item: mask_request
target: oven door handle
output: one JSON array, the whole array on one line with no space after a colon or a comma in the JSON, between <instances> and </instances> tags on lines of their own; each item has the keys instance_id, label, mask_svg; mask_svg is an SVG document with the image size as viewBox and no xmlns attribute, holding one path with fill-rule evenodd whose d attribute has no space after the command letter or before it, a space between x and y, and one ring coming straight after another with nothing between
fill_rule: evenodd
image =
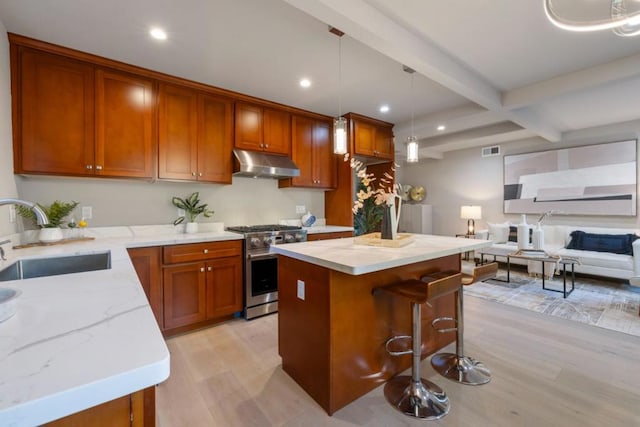
<instances>
[{"instance_id":1,"label":"oven door handle","mask_svg":"<svg viewBox=\"0 0 640 427\"><path fill-rule=\"evenodd\" d=\"M264 259L275 258L279 255L275 253L262 253L260 254L247 254L247 259L250 260L259 260Z\"/></svg>"}]
</instances>

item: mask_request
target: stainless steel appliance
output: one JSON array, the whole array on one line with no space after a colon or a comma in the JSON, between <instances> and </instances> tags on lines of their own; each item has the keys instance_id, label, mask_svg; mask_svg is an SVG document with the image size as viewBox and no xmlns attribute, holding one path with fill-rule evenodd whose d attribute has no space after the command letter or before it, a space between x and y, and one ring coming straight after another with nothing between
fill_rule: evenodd
<instances>
[{"instance_id":1,"label":"stainless steel appliance","mask_svg":"<svg viewBox=\"0 0 640 427\"><path fill-rule=\"evenodd\" d=\"M227 227L228 231L244 234L244 254L245 308L244 312L246 319L250 319L278 311L278 261L277 254L269 253L269 246L274 245L307 241L306 230L296 226L276 225L259 225L257 226L243 226Z\"/></svg>"}]
</instances>

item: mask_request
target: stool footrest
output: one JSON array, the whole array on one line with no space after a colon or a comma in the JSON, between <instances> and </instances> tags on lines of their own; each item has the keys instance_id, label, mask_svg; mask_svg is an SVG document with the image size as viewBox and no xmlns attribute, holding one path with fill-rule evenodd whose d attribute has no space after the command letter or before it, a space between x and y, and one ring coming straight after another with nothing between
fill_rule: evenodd
<instances>
[{"instance_id":1,"label":"stool footrest","mask_svg":"<svg viewBox=\"0 0 640 427\"><path fill-rule=\"evenodd\" d=\"M440 333L454 332L458 330L456 326L448 328L440 327L437 326L439 323L447 321L451 321L455 323L457 326L457 321L455 318L451 317L438 317L431 322L433 329Z\"/></svg>"},{"instance_id":2,"label":"stool footrest","mask_svg":"<svg viewBox=\"0 0 640 427\"><path fill-rule=\"evenodd\" d=\"M388 353L393 356L398 356L402 355L413 354L413 350L412 349L397 351L393 351L388 347L396 341L403 340L410 340L413 338L410 336L405 335L401 335L399 336L395 336L388 339L385 344L385 348Z\"/></svg>"}]
</instances>

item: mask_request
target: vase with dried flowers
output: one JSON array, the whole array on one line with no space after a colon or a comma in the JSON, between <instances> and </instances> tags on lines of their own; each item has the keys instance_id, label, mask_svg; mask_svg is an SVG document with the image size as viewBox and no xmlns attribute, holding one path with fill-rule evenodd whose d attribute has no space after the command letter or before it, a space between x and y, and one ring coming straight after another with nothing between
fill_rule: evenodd
<instances>
[{"instance_id":1,"label":"vase with dried flowers","mask_svg":"<svg viewBox=\"0 0 640 427\"><path fill-rule=\"evenodd\" d=\"M399 190L397 185L393 186L393 178L392 174L395 170L395 165L392 165L389 172L385 172L379 179L372 173L368 172L365 164L354 158L349 158L348 152L343 160L350 162L350 166L354 170L357 182L355 198L352 208L354 216L354 228L356 236L381 231L382 238L393 239L397 233L397 221L399 216L401 199L397 194Z\"/></svg>"}]
</instances>

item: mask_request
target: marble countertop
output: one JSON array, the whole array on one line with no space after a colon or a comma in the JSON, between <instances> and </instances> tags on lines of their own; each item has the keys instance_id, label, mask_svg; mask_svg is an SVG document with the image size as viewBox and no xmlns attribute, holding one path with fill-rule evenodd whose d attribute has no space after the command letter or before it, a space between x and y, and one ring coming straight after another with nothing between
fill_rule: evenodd
<instances>
[{"instance_id":1,"label":"marble countertop","mask_svg":"<svg viewBox=\"0 0 640 427\"><path fill-rule=\"evenodd\" d=\"M69 244L12 250L7 247L7 261L0 261L0 269L19 259L111 251L111 269L98 271L5 282L0 282L0 287L22 289L15 316L0 324L0 426L29 426L38 425L162 382L169 376L169 353L127 252L126 248L223 240L241 240L242 235L217 229L195 234L180 234L171 226L138 226L134 227L114 227L87 230L87 236L93 236L95 240Z\"/></svg>"},{"instance_id":2,"label":"marble countertop","mask_svg":"<svg viewBox=\"0 0 640 427\"><path fill-rule=\"evenodd\" d=\"M321 225L317 226L315 225L311 227L303 227L303 229L307 231L307 234L314 234L327 233L340 232L353 231L354 229L353 227L343 226Z\"/></svg>"},{"instance_id":3,"label":"marble countertop","mask_svg":"<svg viewBox=\"0 0 640 427\"><path fill-rule=\"evenodd\" d=\"M359 275L428 260L479 249L491 246L492 242L488 240L463 239L443 236L414 234L412 242L406 246L398 248L379 247L356 244L354 238L347 238L295 243L275 246L270 249L273 252L342 272L353 275Z\"/></svg>"}]
</instances>

